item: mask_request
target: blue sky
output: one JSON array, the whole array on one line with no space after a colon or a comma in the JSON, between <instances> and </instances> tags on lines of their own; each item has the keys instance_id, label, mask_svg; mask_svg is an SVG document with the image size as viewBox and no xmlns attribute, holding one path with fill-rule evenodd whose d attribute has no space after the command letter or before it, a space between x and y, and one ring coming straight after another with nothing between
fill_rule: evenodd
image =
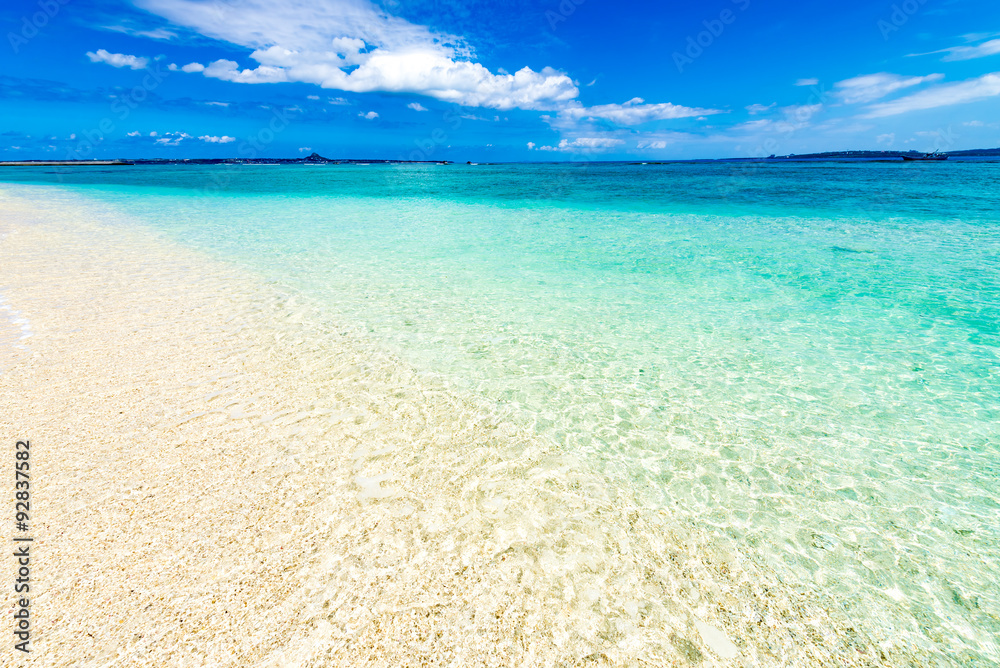
<instances>
[{"instance_id":1,"label":"blue sky","mask_svg":"<svg viewBox=\"0 0 1000 668\"><path fill-rule=\"evenodd\" d=\"M1000 4L993 0L821 0L806 3L781 0L715 0L708 2L609 2L605 0L383 0L7 0L0 12L0 159L144 157L293 157L315 151L327 157L487 160L663 159L765 155L848 149L943 150L1000 146Z\"/></svg>"}]
</instances>

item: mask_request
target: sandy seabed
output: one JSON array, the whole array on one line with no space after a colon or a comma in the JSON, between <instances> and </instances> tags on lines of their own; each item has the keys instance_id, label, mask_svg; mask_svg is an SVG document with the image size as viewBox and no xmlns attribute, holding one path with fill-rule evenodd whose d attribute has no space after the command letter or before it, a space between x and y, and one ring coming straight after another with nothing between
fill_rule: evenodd
<instances>
[{"instance_id":1,"label":"sandy seabed","mask_svg":"<svg viewBox=\"0 0 1000 668\"><path fill-rule=\"evenodd\" d=\"M42 666L846 666L934 664L889 638L876 638L811 593L790 588L740 550L700 527L682 525L662 509L643 507L632 493L491 406L438 387L348 325L328 322L316 307L252 274L178 245L101 205L85 206L56 188L0 189L0 306L0 425L11 488L15 439L30 439L32 456L32 654L22 657L6 629L0 664ZM14 558L0 565L6 614L14 610Z\"/></svg>"}]
</instances>

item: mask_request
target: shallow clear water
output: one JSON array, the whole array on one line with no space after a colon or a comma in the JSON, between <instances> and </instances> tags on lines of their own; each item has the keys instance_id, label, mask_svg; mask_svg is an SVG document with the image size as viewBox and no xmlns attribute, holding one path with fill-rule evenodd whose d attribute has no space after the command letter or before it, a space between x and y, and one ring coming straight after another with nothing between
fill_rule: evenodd
<instances>
[{"instance_id":1,"label":"shallow clear water","mask_svg":"<svg viewBox=\"0 0 1000 668\"><path fill-rule=\"evenodd\" d=\"M186 244L245 266L324 305L331 318L363 325L375 341L459 392L471 392L523 417L539 434L639 490L648 502L727 536L792 586L809 589L850 613L911 634L942 657L971 663L1000 661L1000 485L1000 164L865 164L707 165L180 167L3 171L0 180L46 183L113 206Z\"/></svg>"}]
</instances>

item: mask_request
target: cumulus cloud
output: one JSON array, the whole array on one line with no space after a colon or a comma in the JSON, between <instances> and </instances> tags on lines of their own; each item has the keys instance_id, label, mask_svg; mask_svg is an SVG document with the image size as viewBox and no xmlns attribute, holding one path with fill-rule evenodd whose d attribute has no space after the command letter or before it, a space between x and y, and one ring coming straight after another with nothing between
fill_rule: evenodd
<instances>
[{"instance_id":1,"label":"cumulus cloud","mask_svg":"<svg viewBox=\"0 0 1000 668\"><path fill-rule=\"evenodd\" d=\"M193 138L192 135L182 132L167 132L155 140L155 144L166 146L177 146L184 140ZM156 136L156 132L151 132L149 136Z\"/></svg>"},{"instance_id":2,"label":"cumulus cloud","mask_svg":"<svg viewBox=\"0 0 1000 668\"><path fill-rule=\"evenodd\" d=\"M92 63L98 63L102 62L117 68L127 67L134 70L144 69L148 64L149 59L144 57L139 57L131 55L115 53L111 53L104 49L99 49L95 52L87 52L86 54Z\"/></svg>"},{"instance_id":3,"label":"cumulus cloud","mask_svg":"<svg viewBox=\"0 0 1000 668\"><path fill-rule=\"evenodd\" d=\"M378 113L374 111L370 111L366 113L364 112L359 112L358 116L365 119L369 120L373 120L379 117Z\"/></svg>"},{"instance_id":4,"label":"cumulus cloud","mask_svg":"<svg viewBox=\"0 0 1000 668\"><path fill-rule=\"evenodd\" d=\"M226 143L230 143L235 141L235 137L227 136L226 135L220 136L215 136L203 135L198 137L198 139L204 142L209 143L217 143L221 144Z\"/></svg>"},{"instance_id":5,"label":"cumulus cloud","mask_svg":"<svg viewBox=\"0 0 1000 668\"><path fill-rule=\"evenodd\" d=\"M565 113L565 124L584 118L601 119L621 125L636 125L650 121L722 113L712 109L696 109L668 103L644 104L636 99L621 105L609 104L586 108L577 100L578 86L567 74L547 66L537 71L525 66L512 74L499 68L494 73L476 61L474 50L463 38L410 22L386 11L384 4L369 0L241 0L237 3L208 0L132 0L137 6L202 35L248 49L251 64L223 58L202 66L195 62L181 69L202 72L204 76L237 83L255 84L289 82L309 83L326 88L360 93L383 92L418 94L455 104L505 110L515 108ZM332 98L330 104L349 104L342 98Z\"/></svg>"},{"instance_id":6,"label":"cumulus cloud","mask_svg":"<svg viewBox=\"0 0 1000 668\"><path fill-rule=\"evenodd\" d=\"M205 76L231 82L255 84L262 83L274 83L294 81L294 78L289 79L287 70L278 67L260 66L254 69L239 69L237 62L226 59L219 59L202 68Z\"/></svg>"},{"instance_id":7,"label":"cumulus cloud","mask_svg":"<svg viewBox=\"0 0 1000 668\"><path fill-rule=\"evenodd\" d=\"M415 111L421 112L429 110L421 104L417 102L407 104L407 107Z\"/></svg>"},{"instance_id":8,"label":"cumulus cloud","mask_svg":"<svg viewBox=\"0 0 1000 668\"><path fill-rule=\"evenodd\" d=\"M895 140L895 133L884 133L886 134L881 134L876 137L876 142L879 144L883 144L892 145Z\"/></svg>"},{"instance_id":9,"label":"cumulus cloud","mask_svg":"<svg viewBox=\"0 0 1000 668\"><path fill-rule=\"evenodd\" d=\"M836 83L834 94L845 103L850 104L871 102L897 91L924 83L937 81L943 78L944 74L932 74L924 76L905 77L900 75L883 72L851 78Z\"/></svg>"},{"instance_id":10,"label":"cumulus cloud","mask_svg":"<svg viewBox=\"0 0 1000 668\"><path fill-rule=\"evenodd\" d=\"M537 150L544 151L567 152L579 152L612 149L625 143L623 139L600 137L581 137L573 140L563 139L555 146L538 146ZM529 143L529 148L534 148L533 143Z\"/></svg>"},{"instance_id":11,"label":"cumulus cloud","mask_svg":"<svg viewBox=\"0 0 1000 668\"><path fill-rule=\"evenodd\" d=\"M208 2L201 0L135 0L137 6L209 37L252 49L250 56L257 64L254 68L242 68L234 61L222 59L209 64L204 71L205 76L242 83L303 82L346 91L416 93L463 105L495 108L556 109L577 96L577 88L567 75L547 67L538 72L526 67L512 74L490 72L486 67L471 60L473 53L460 37L437 32L391 15L368 0L243 0L239 3Z\"/></svg>"},{"instance_id":12,"label":"cumulus cloud","mask_svg":"<svg viewBox=\"0 0 1000 668\"><path fill-rule=\"evenodd\" d=\"M202 72L206 69L204 65L196 62L192 62L183 66L180 68L183 72L190 73L195 73Z\"/></svg>"},{"instance_id":13,"label":"cumulus cloud","mask_svg":"<svg viewBox=\"0 0 1000 668\"><path fill-rule=\"evenodd\" d=\"M141 136L141 132L137 131L131 131L126 134L127 137L136 137Z\"/></svg>"},{"instance_id":14,"label":"cumulus cloud","mask_svg":"<svg viewBox=\"0 0 1000 668\"><path fill-rule=\"evenodd\" d=\"M967 103L1000 95L1000 72L994 72L966 81L935 86L915 94L869 107L866 117L872 118L896 115L911 111L928 109Z\"/></svg>"},{"instance_id":15,"label":"cumulus cloud","mask_svg":"<svg viewBox=\"0 0 1000 668\"><path fill-rule=\"evenodd\" d=\"M573 121L584 119L605 119L620 125L636 125L656 120L673 119L702 116L723 113L719 110L686 107L669 103L646 104L642 98L636 97L622 104L610 104L587 107L580 105L570 105L559 114L562 119Z\"/></svg>"},{"instance_id":16,"label":"cumulus cloud","mask_svg":"<svg viewBox=\"0 0 1000 668\"><path fill-rule=\"evenodd\" d=\"M299 147L298 150L300 152L311 152L313 148L309 147Z\"/></svg>"},{"instance_id":17,"label":"cumulus cloud","mask_svg":"<svg viewBox=\"0 0 1000 668\"><path fill-rule=\"evenodd\" d=\"M342 97L338 97L334 98L330 98L327 100L328 104L334 105L336 106L349 105L352 103L346 99Z\"/></svg>"}]
</instances>

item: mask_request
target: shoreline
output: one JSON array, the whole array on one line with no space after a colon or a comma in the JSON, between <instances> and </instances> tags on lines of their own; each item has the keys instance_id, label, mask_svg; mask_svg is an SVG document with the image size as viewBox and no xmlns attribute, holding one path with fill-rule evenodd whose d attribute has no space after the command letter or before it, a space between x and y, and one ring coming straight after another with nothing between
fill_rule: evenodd
<instances>
[{"instance_id":1,"label":"shoreline","mask_svg":"<svg viewBox=\"0 0 1000 668\"><path fill-rule=\"evenodd\" d=\"M223 665L399 665L418 664L621 665L697 663L708 665L890 665L914 658L904 648L876 647L840 613L830 615L810 592L792 591L747 556L693 527L679 526L664 511L641 506L629 489L614 487L587 465L471 398L437 388L348 328L327 323L302 299L263 285L252 275L172 244L152 233L90 220L95 209L68 212L57 196L37 205L0 190L1 260L10 268L0 292L33 328L24 349L1 349L0 398L14 408L3 419L6 433L33 440L38 554L35 652L58 665L77 660L117 665L173 665L192 660Z\"/></svg>"}]
</instances>

